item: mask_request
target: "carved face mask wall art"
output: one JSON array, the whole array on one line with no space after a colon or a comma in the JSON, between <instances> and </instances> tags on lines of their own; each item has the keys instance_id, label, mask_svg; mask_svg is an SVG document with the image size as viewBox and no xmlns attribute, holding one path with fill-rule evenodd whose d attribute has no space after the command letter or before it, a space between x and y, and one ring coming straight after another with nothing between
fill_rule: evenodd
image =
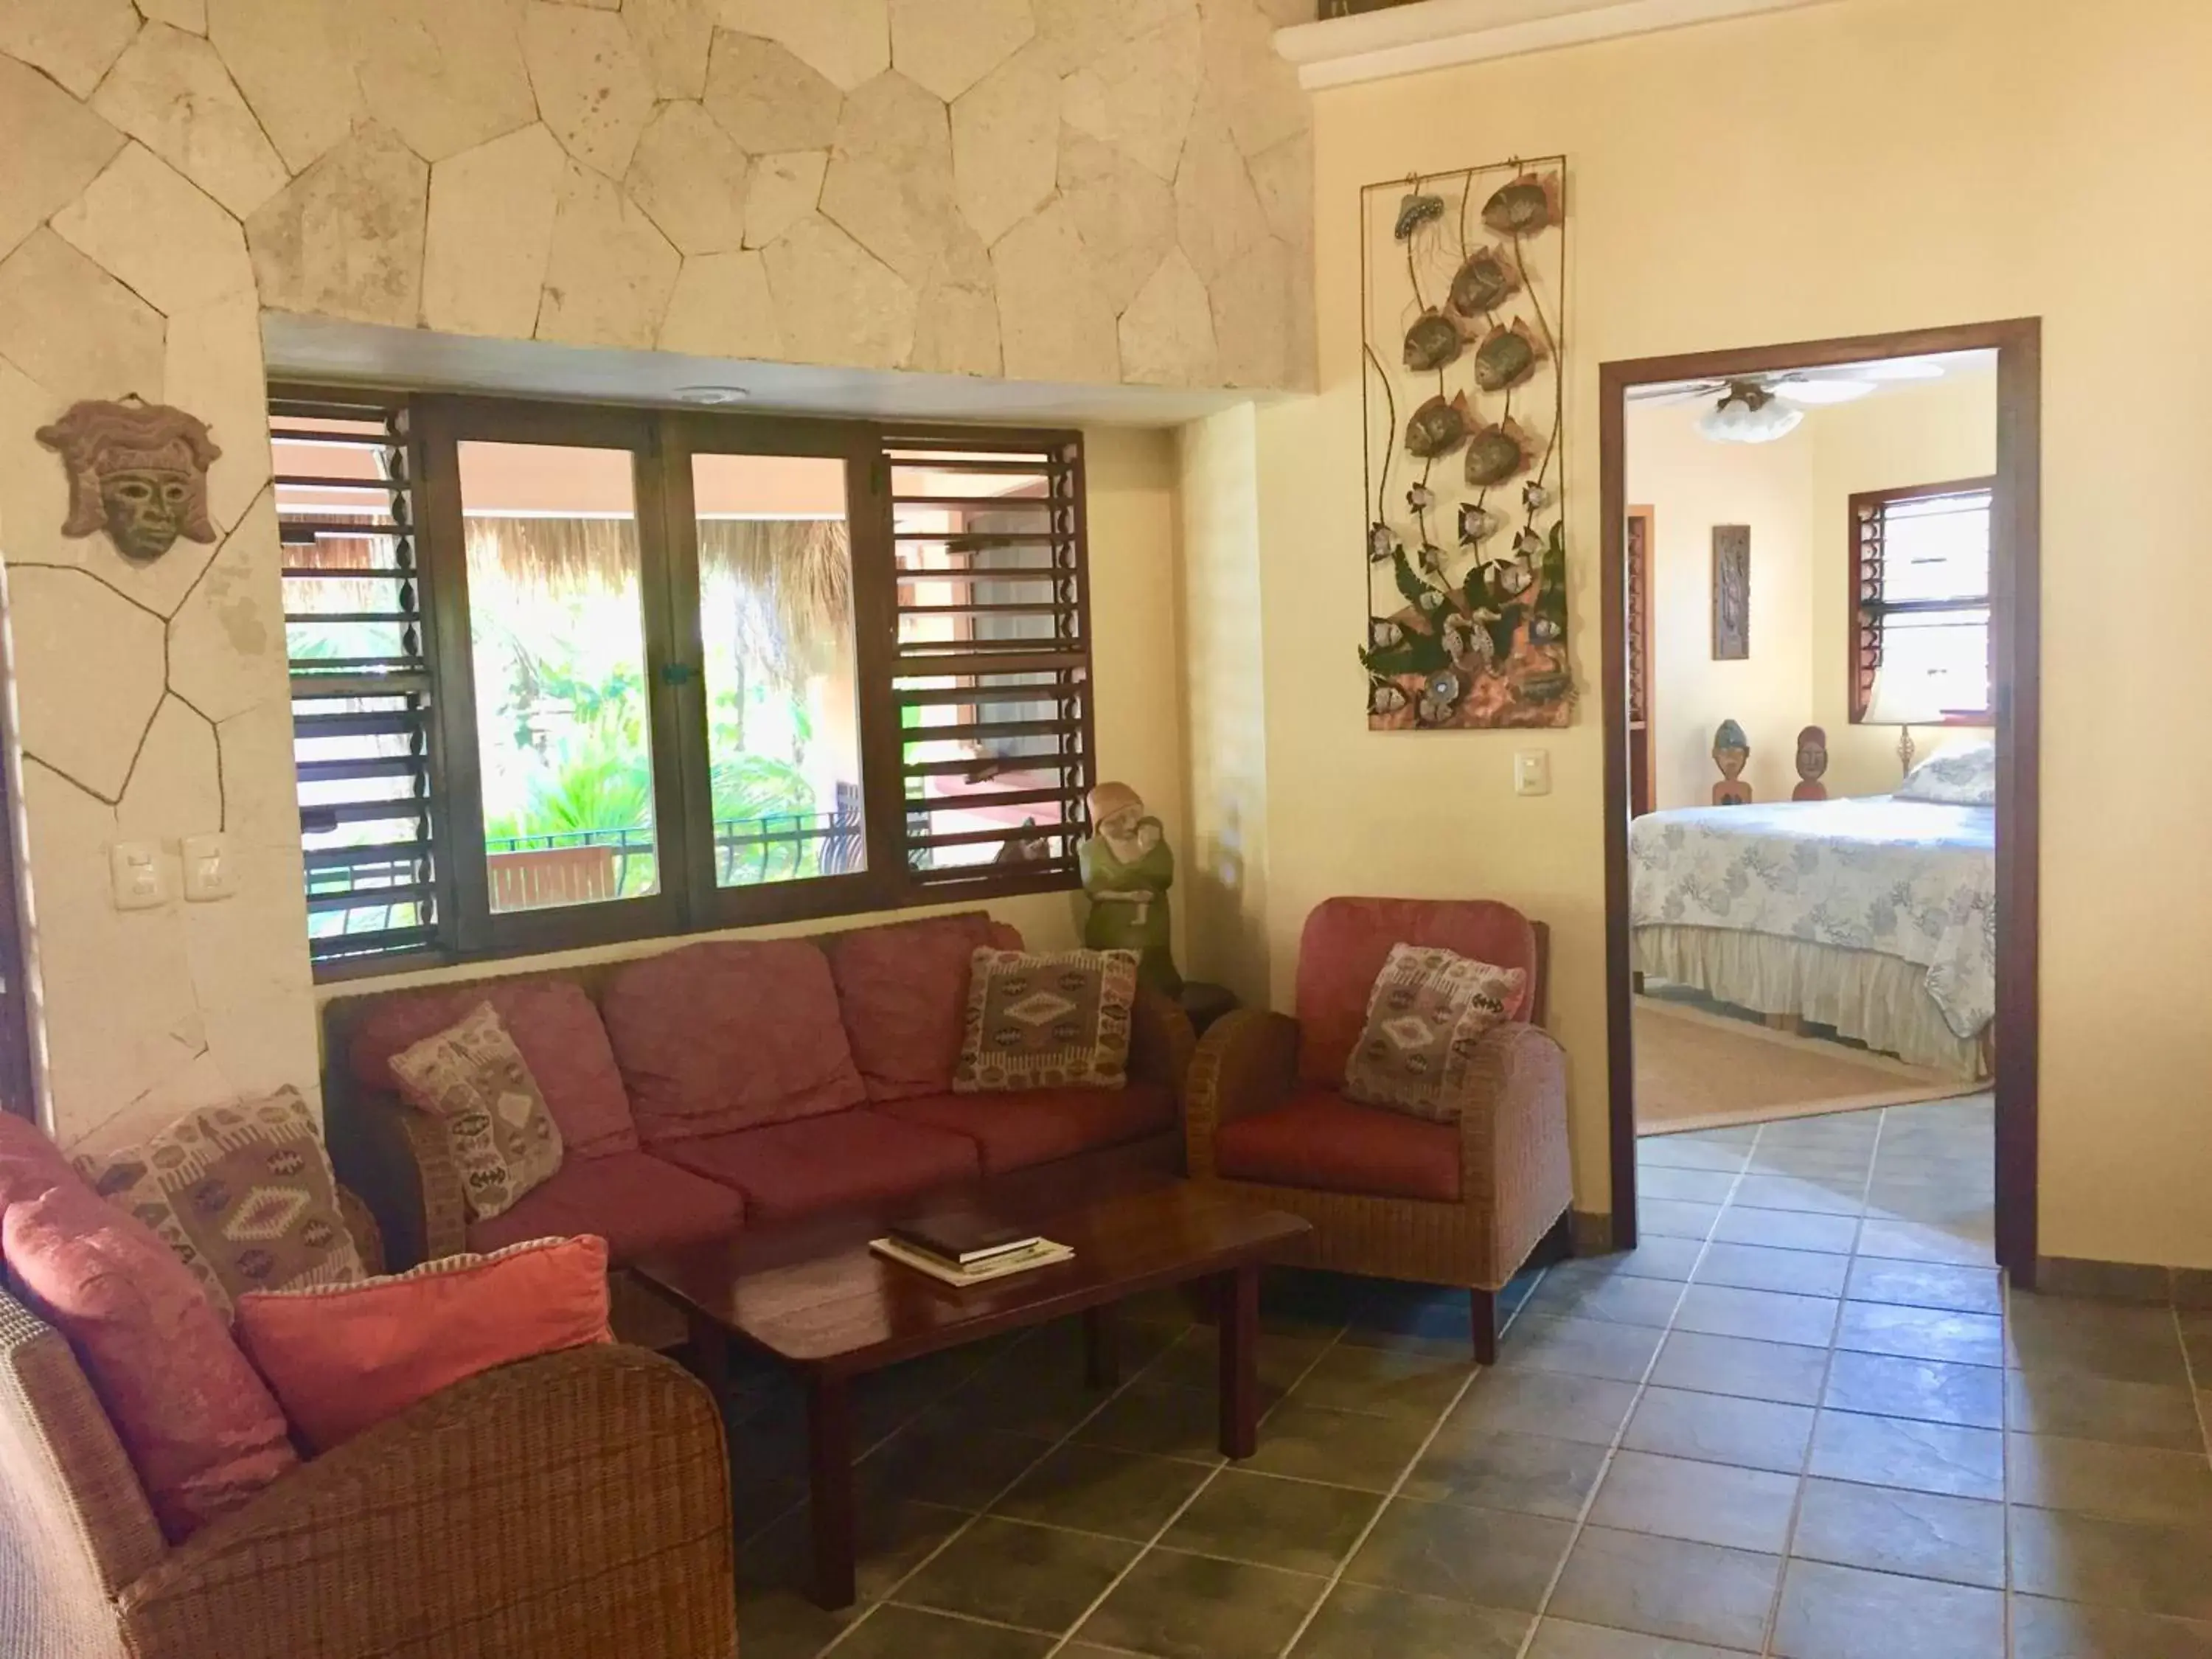
<instances>
[{"instance_id":1,"label":"carved face mask wall art","mask_svg":"<svg viewBox=\"0 0 2212 1659\"><path fill-rule=\"evenodd\" d=\"M104 528L119 553L136 562L150 562L167 553L179 536L205 544L217 538L207 507L207 470L221 453L203 421L182 410L131 400L81 402L35 434L40 443L59 453L67 470L71 495L63 534L81 538Z\"/></svg>"}]
</instances>

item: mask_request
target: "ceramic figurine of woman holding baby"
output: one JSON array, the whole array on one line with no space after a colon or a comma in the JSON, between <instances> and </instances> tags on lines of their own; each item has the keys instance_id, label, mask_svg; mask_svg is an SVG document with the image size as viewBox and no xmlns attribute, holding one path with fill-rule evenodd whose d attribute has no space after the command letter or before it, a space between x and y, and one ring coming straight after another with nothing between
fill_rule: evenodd
<instances>
[{"instance_id":1,"label":"ceramic figurine of woman holding baby","mask_svg":"<svg viewBox=\"0 0 2212 1659\"><path fill-rule=\"evenodd\" d=\"M1179 993L1183 983L1172 959L1169 890L1174 878L1174 860L1159 820L1146 814L1141 797L1127 784L1108 781L1095 787L1086 798L1094 834L1079 845L1079 870L1090 906L1084 929L1085 945L1093 950L1127 949L1139 952L1140 981L1172 997Z\"/></svg>"}]
</instances>

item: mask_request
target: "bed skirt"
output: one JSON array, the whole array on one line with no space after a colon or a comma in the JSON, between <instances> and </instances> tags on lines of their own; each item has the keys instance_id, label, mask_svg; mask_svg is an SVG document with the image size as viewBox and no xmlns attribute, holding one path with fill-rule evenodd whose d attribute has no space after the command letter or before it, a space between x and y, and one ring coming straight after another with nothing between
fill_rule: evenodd
<instances>
[{"instance_id":1,"label":"bed skirt","mask_svg":"<svg viewBox=\"0 0 2212 1659\"><path fill-rule=\"evenodd\" d=\"M1639 973L1692 987L1728 1004L1764 1013L1796 1015L1916 1064L1966 1079L1990 1075L1984 1044L1978 1038L1962 1039L1952 1031L1926 988L1926 967L1884 955L1755 933L1684 926L1645 926L1632 928L1632 965Z\"/></svg>"}]
</instances>

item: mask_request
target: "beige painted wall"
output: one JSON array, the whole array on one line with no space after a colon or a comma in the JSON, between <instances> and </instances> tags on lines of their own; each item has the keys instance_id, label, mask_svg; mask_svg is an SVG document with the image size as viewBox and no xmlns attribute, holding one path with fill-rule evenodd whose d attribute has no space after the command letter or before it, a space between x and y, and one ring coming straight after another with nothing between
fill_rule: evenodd
<instances>
[{"instance_id":1,"label":"beige painted wall","mask_svg":"<svg viewBox=\"0 0 2212 1659\"><path fill-rule=\"evenodd\" d=\"M1554 1027L1569 1050L1578 1204L1607 1202L1599 729L1591 708L1561 733L1371 735L1364 728L1357 643L1363 574L1355 198L1361 185L1513 155L1571 156L1569 498L1580 678L1595 676L1599 364L1606 360L2027 314L2045 319L2042 1249L2052 1255L2212 1266L2212 1137L2203 1133L2212 994L2212 881L2201 854L2212 775L2160 763L2176 711L2212 701L2212 661L2199 637L2212 592L2190 489L2212 443L2212 386L2177 367L2212 360L2212 316L2200 294L2212 257L2212 207L2195 159L2211 147L2212 8L2112 0L2084 30L2076 8L2002 0L1838 0L1838 3L1319 94L1316 104L1321 395L1260 412L1261 489L1272 514L1261 568L1269 737L1267 909L1276 996L1286 1001L1296 927L1314 901L1343 890L1494 894L1521 904L1555 929ZM1540 744L1553 750L1554 793L1530 799L1510 793L1511 750ZM2075 573L2122 560L2128 587L2081 604ZM2127 225L2129 258L2081 258L2087 225ZM2107 781L2138 781L2115 812Z\"/></svg>"},{"instance_id":2,"label":"beige painted wall","mask_svg":"<svg viewBox=\"0 0 2212 1659\"><path fill-rule=\"evenodd\" d=\"M1736 719L1750 740L1753 756L1744 775L1759 802L1786 799L1796 781L1793 744L1812 707L1808 658L1813 622L1812 453L1808 422L1784 440L1763 445L1718 445L1699 435L1694 425L1709 404L1632 408L1627 419L1627 489L1632 502L1652 506L1652 767L1655 803L1660 809L1709 805L1719 774L1711 756L1715 730L1723 719ZM1721 524L1747 525L1751 533L1749 656L1719 661L1712 657L1711 528Z\"/></svg>"},{"instance_id":3,"label":"beige painted wall","mask_svg":"<svg viewBox=\"0 0 2212 1659\"><path fill-rule=\"evenodd\" d=\"M318 1092L259 325L264 309L513 337L1079 381L1292 386L1306 379L1307 113L1259 0L890 7L879 0L657 0L618 9L512 0L210 0L137 9L126 0L9 0L0 9L0 501L48 1120L65 1142L288 1083ZM1092 448L1103 766L1136 781L1170 825L1183 816L1173 611L1173 457L1164 436L1107 434ZM129 395L184 406L209 422L223 452L210 477L215 544L183 543L154 566L130 566L100 538L65 539L63 470L33 434L78 398ZM228 833L240 890L229 901L118 914L108 902L107 848L120 838L161 844L173 882L180 837ZM1025 926L1066 930L1066 905L1025 906Z\"/></svg>"},{"instance_id":4,"label":"beige painted wall","mask_svg":"<svg viewBox=\"0 0 2212 1659\"><path fill-rule=\"evenodd\" d=\"M1813 589L1812 683L1814 717L1830 735L1830 793L1842 796L1887 793L1899 783L1898 727L1850 724L1845 662L1851 630L1849 498L1853 493L1986 476L1995 470L1996 379L1992 369L1954 374L1940 381L1890 390L1861 403L1817 411L1806 424L1814 435L1812 543L1819 566ZM1988 738L1986 728L1916 729L1915 740L1921 757L1948 743Z\"/></svg>"}]
</instances>

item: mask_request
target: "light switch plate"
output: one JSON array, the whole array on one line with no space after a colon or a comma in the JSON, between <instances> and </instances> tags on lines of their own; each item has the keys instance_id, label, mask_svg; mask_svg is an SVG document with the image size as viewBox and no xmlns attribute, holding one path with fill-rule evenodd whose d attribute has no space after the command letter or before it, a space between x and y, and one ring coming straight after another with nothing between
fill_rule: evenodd
<instances>
[{"instance_id":1,"label":"light switch plate","mask_svg":"<svg viewBox=\"0 0 2212 1659\"><path fill-rule=\"evenodd\" d=\"M1514 791L1517 795L1530 796L1548 794L1552 787L1548 751L1541 749L1516 750L1514 757Z\"/></svg>"},{"instance_id":2,"label":"light switch plate","mask_svg":"<svg viewBox=\"0 0 2212 1659\"><path fill-rule=\"evenodd\" d=\"M111 846L109 853L112 902L118 910L137 910L161 908L170 897L159 842L149 841L117 842Z\"/></svg>"},{"instance_id":3,"label":"light switch plate","mask_svg":"<svg viewBox=\"0 0 2212 1659\"><path fill-rule=\"evenodd\" d=\"M185 837L181 845L184 896L189 902L204 902L228 898L236 892L236 879L225 836L218 832Z\"/></svg>"}]
</instances>

